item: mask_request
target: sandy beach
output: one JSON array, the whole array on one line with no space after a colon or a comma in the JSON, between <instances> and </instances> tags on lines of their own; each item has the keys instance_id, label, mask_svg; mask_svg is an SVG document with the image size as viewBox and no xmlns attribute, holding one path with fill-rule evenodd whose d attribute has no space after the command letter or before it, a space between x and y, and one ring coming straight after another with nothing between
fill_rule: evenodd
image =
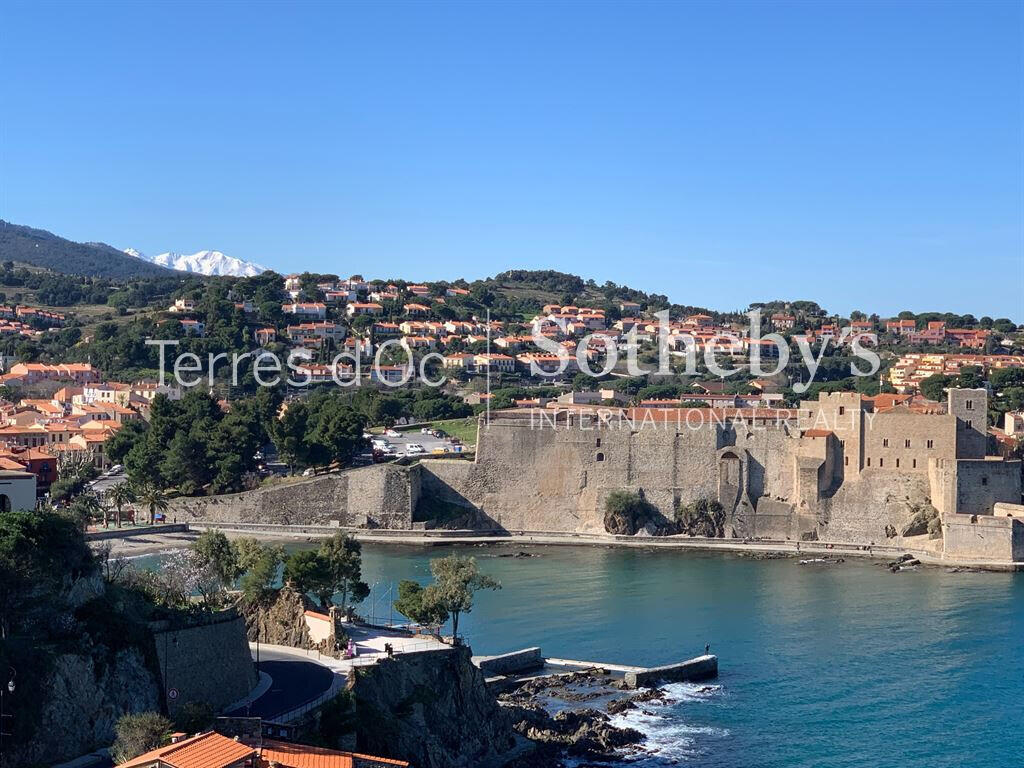
<instances>
[{"instance_id":1,"label":"sandy beach","mask_svg":"<svg viewBox=\"0 0 1024 768\"><path fill-rule=\"evenodd\" d=\"M111 547L111 557L120 558L129 558L187 548L191 546L202 532L200 529L184 532L177 531L165 532L156 531L152 533L91 541L90 546L95 550L109 543ZM255 538L266 541L289 542L312 540L316 538L305 534L293 536L225 530L225 534L229 539L248 538Z\"/></svg>"}]
</instances>

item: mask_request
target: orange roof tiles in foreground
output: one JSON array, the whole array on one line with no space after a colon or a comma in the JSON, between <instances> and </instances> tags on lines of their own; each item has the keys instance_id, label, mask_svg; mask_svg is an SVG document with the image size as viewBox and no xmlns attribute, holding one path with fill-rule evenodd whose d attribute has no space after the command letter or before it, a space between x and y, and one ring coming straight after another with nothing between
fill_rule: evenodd
<instances>
[{"instance_id":1,"label":"orange roof tiles in foreground","mask_svg":"<svg viewBox=\"0 0 1024 768\"><path fill-rule=\"evenodd\" d=\"M350 768L354 765L353 757L363 758L384 765L403 766L407 768L410 764L407 762L345 752L323 748L264 739L260 755L262 763L266 766L275 761L286 768Z\"/></svg>"},{"instance_id":2,"label":"orange roof tiles in foreground","mask_svg":"<svg viewBox=\"0 0 1024 768\"><path fill-rule=\"evenodd\" d=\"M255 754L255 749L215 732L207 732L183 741L153 750L120 765L119 768L139 768L159 763L165 764L174 768L224 768Z\"/></svg>"},{"instance_id":3,"label":"orange roof tiles in foreground","mask_svg":"<svg viewBox=\"0 0 1024 768\"><path fill-rule=\"evenodd\" d=\"M118 766L118 768L145 768L149 766L169 766L173 768L224 768L244 764L267 768L274 763L285 768L354 768L354 758L360 758L373 764L409 768L408 762L323 748L264 739L261 747L254 747L215 732L207 732L148 752Z\"/></svg>"}]
</instances>

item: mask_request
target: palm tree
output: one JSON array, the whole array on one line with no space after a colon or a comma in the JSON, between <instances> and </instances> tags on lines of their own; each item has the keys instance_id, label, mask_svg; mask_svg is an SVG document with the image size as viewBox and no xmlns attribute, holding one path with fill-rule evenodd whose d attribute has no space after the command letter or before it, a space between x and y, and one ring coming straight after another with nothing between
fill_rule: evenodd
<instances>
[{"instance_id":1,"label":"palm tree","mask_svg":"<svg viewBox=\"0 0 1024 768\"><path fill-rule=\"evenodd\" d=\"M164 491L151 481L147 481L139 487L137 494L138 501L149 509L149 525L155 524L155 515L157 511L164 512L168 509L168 498Z\"/></svg>"},{"instance_id":2,"label":"palm tree","mask_svg":"<svg viewBox=\"0 0 1024 768\"><path fill-rule=\"evenodd\" d=\"M115 519L117 527L121 527L122 508L126 505L136 501L137 497L135 490L130 483L122 482L109 490L107 494L116 511L116 515Z\"/></svg>"},{"instance_id":3,"label":"palm tree","mask_svg":"<svg viewBox=\"0 0 1024 768\"><path fill-rule=\"evenodd\" d=\"M69 505L69 510L82 525L83 530L87 529L90 522L104 513L104 508L101 503L99 498L94 492L85 492L76 497Z\"/></svg>"}]
</instances>

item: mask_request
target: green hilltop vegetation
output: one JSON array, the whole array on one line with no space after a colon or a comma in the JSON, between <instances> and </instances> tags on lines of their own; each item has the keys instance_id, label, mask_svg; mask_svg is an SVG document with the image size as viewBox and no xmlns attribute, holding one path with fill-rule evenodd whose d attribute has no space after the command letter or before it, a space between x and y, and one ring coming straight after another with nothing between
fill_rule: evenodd
<instances>
[{"instance_id":1,"label":"green hilltop vegetation","mask_svg":"<svg viewBox=\"0 0 1024 768\"><path fill-rule=\"evenodd\" d=\"M84 270L85 274L64 274L26 263L6 245L16 240L23 248L44 242L80 246L44 232L0 222L0 303L24 303L65 312L64 326L32 338L13 333L0 337L0 353L22 362L90 362L112 380L129 381L156 376L159 352L145 340L159 338L179 341L175 353L194 353L204 361L212 354L245 353L256 348L256 329L273 327L278 338L261 346L285 358L288 352L287 327L303 319L283 313L282 304L289 300L282 275L269 271L253 277L202 276L151 267L154 274L113 277L90 273L91 262L68 260L63 268ZM523 333L523 322L542 312L546 305L594 307L604 311L610 325L622 315L622 302L634 302L644 314L666 309L675 320L697 313L710 315L717 324L747 323L742 310L723 311L672 303L666 295L648 293L609 281L603 283L559 271L515 269L478 280L426 281L427 295L420 300L408 291L411 281L402 278L370 279L371 290L394 284L398 297L381 299L382 315L347 318L343 304L328 304L326 319L378 345L385 337L373 329L377 321L399 323L410 317L403 307L411 300L428 304L431 321L468 321L486 316L506 324L507 334ZM853 312L848 320L831 313L811 300L773 300L750 304L770 315L775 312L793 315L794 326L782 332L785 338L829 322L842 326L853 320L869 320L883 337L882 375L899 355L912 351L960 352L956 344L924 348L884 333L884 323L878 315ZM389 397L361 404L369 424L393 423L403 416L426 422L465 419L475 410L447 394L443 397ZM876 377L851 377L849 351L835 346L824 348L812 389L804 394L786 391L788 402L817 397L820 391L858 391L871 395L887 386ZM1008 319L935 312L923 313L900 312L899 318L912 319L919 330L932 320L943 320L953 327L991 329L985 353L1019 350L1018 326ZM675 378L652 380L607 377L601 382L633 400L685 397L695 403L700 401L695 381ZM509 407L517 397L553 396L516 373L503 375L493 385L491 407ZM229 381L230 366L221 366L212 384L216 396L231 399L255 393L250 360L242 362L239 383ZM322 284L340 282L339 275L306 272L298 275L298 302L326 301ZM165 311L175 299L190 299L196 308L187 315L205 324L202 335L191 334L181 323L182 316ZM484 352L487 343L478 336L474 339L457 338L444 346L445 354ZM328 363L341 350L337 341L331 341L314 350L315 362ZM81 245L128 261L134 269L151 266L105 246ZM746 393L749 375L725 382L726 392ZM783 378L797 382L803 374L799 358L793 357ZM593 388L595 381L580 373L571 382L574 389ZM382 362L404 363L404 354L389 349ZM641 352L641 363L650 364L654 358L650 349ZM454 374L470 390L474 384L467 375Z\"/></svg>"},{"instance_id":2,"label":"green hilltop vegetation","mask_svg":"<svg viewBox=\"0 0 1024 768\"><path fill-rule=\"evenodd\" d=\"M0 260L9 260L61 273L113 278L150 277L168 276L172 271L133 257L113 247L102 243L78 243L58 236L44 230L13 224L0 219Z\"/></svg>"}]
</instances>

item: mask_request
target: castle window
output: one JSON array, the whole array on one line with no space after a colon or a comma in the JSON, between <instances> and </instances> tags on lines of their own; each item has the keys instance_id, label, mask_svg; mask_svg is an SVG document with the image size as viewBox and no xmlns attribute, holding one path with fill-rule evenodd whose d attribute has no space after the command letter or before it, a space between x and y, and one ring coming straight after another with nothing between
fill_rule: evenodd
<instances>
[{"instance_id":1,"label":"castle window","mask_svg":"<svg viewBox=\"0 0 1024 768\"><path fill-rule=\"evenodd\" d=\"M916 470L917 463L916 459L913 459L912 462L912 468L915 468Z\"/></svg>"},{"instance_id":2,"label":"castle window","mask_svg":"<svg viewBox=\"0 0 1024 768\"><path fill-rule=\"evenodd\" d=\"M896 468L899 468L900 466L900 459L898 458L894 461L896 461Z\"/></svg>"},{"instance_id":3,"label":"castle window","mask_svg":"<svg viewBox=\"0 0 1024 768\"><path fill-rule=\"evenodd\" d=\"M882 442L883 442L883 447L889 447L889 441L886 437Z\"/></svg>"},{"instance_id":4,"label":"castle window","mask_svg":"<svg viewBox=\"0 0 1024 768\"><path fill-rule=\"evenodd\" d=\"M845 414L845 408L844 406L840 406L838 410L838 414L841 416Z\"/></svg>"},{"instance_id":5,"label":"castle window","mask_svg":"<svg viewBox=\"0 0 1024 768\"><path fill-rule=\"evenodd\" d=\"M884 466L884 458L879 458L879 466L880 468Z\"/></svg>"},{"instance_id":6,"label":"castle window","mask_svg":"<svg viewBox=\"0 0 1024 768\"><path fill-rule=\"evenodd\" d=\"M987 486L988 482L988 478L984 476L981 479L981 485L983 486Z\"/></svg>"},{"instance_id":7,"label":"castle window","mask_svg":"<svg viewBox=\"0 0 1024 768\"><path fill-rule=\"evenodd\" d=\"M934 446L934 441L932 440L927 440L926 443L926 447L931 450Z\"/></svg>"},{"instance_id":8,"label":"castle window","mask_svg":"<svg viewBox=\"0 0 1024 768\"><path fill-rule=\"evenodd\" d=\"M844 466L848 466L849 464L849 458L848 456L844 456Z\"/></svg>"},{"instance_id":9,"label":"castle window","mask_svg":"<svg viewBox=\"0 0 1024 768\"><path fill-rule=\"evenodd\" d=\"M871 459L869 456L866 460L866 466L870 467L871 465Z\"/></svg>"},{"instance_id":10,"label":"castle window","mask_svg":"<svg viewBox=\"0 0 1024 768\"><path fill-rule=\"evenodd\" d=\"M599 462L603 462L604 460L604 454L600 452L599 451L596 455L596 461Z\"/></svg>"},{"instance_id":11,"label":"castle window","mask_svg":"<svg viewBox=\"0 0 1024 768\"><path fill-rule=\"evenodd\" d=\"M965 409L968 410L973 410L973 400L969 399L965 401Z\"/></svg>"},{"instance_id":12,"label":"castle window","mask_svg":"<svg viewBox=\"0 0 1024 768\"><path fill-rule=\"evenodd\" d=\"M601 438L597 438L596 441L596 447L601 447Z\"/></svg>"},{"instance_id":13,"label":"castle window","mask_svg":"<svg viewBox=\"0 0 1024 768\"><path fill-rule=\"evenodd\" d=\"M905 448L911 448L911 440L907 439L906 441L905 439Z\"/></svg>"},{"instance_id":14,"label":"castle window","mask_svg":"<svg viewBox=\"0 0 1024 768\"><path fill-rule=\"evenodd\" d=\"M972 427L972 420L967 420L966 423L966 427L969 429L973 428Z\"/></svg>"}]
</instances>

